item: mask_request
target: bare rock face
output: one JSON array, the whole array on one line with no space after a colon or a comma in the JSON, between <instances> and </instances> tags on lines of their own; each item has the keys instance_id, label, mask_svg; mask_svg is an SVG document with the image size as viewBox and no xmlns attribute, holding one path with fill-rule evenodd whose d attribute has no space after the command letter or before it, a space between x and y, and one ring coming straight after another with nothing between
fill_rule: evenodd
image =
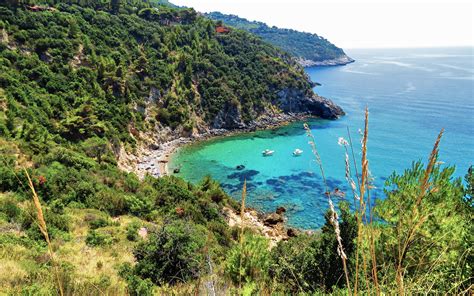
<instances>
[{"instance_id":1,"label":"bare rock face","mask_svg":"<svg viewBox=\"0 0 474 296\"><path fill-rule=\"evenodd\" d=\"M274 213L270 213L272 214L267 215L264 220L264 225L268 225L266 226L272 225L276 225L280 223L284 222L284 219L282 215L280 214Z\"/></svg>"},{"instance_id":2,"label":"bare rock face","mask_svg":"<svg viewBox=\"0 0 474 296\"><path fill-rule=\"evenodd\" d=\"M300 113L320 117L326 119L336 119L345 114L341 107L337 105L330 100L321 96L319 96L313 93L307 94L298 89L285 89L278 92L278 100L275 104L282 110L287 113Z\"/></svg>"},{"instance_id":3,"label":"bare rock face","mask_svg":"<svg viewBox=\"0 0 474 296\"><path fill-rule=\"evenodd\" d=\"M243 123L241 113L239 108L236 104L226 103L223 109L220 110L220 111L214 119L212 126L213 128L236 129L241 129L246 128L246 125Z\"/></svg>"}]
</instances>

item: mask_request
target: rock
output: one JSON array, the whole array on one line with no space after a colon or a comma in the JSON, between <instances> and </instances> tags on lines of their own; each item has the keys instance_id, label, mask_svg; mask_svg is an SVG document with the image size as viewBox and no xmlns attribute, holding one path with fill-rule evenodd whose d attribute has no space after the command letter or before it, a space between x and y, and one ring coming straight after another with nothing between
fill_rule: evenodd
<instances>
[{"instance_id":1,"label":"rock","mask_svg":"<svg viewBox=\"0 0 474 296\"><path fill-rule=\"evenodd\" d=\"M276 213L281 215L282 214L286 212L286 209L283 207L279 207L276 209Z\"/></svg>"},{"instance_id":2,"label":"rock","mask_svg":"<svg viewBox=\"0 0 474 296\"><path fill-rule=\"evenodd\" d=\"M276 213L272 213L268 215L264 218L264 224L268 226L275 225L279 223L282 223L284 220L282 216L282 215Z\"/></svg>"},{"instance_id":3,"label":"rock","mask_svg":"<svg viewBox=\"0 0 474 296\"><path fill-rule=\"evenodd\" d=\"M52 56L51 54L47 52L44 52L40 54L40 60L41 60L46 63L50 63L52 60Z\"/></svg>"},{"instance_id":4,"label":"rock","mask_svg":"<svg viewBox=\"0 0 474 296\"><path fill-rule=\"evenodd\" d=\"M145 239L147 236L148 235L148 231L146 227L142 227L138 230L138 234L141 238Z\"/></svg>"},{"instance_id":5,"label":"rock","mask_svg":"<svg viewBox=\"0 0 474 296\"><path fill-rule=\"evenodd\" d=\"M317 116L326 119L336 119L345 114L341 107L335 104L330 100L312 93L306 93L298 89L289 88L281 90L277 93L278 97L278 101L276 102L280 109L287 113L297 113Z\"/></svg>"},{"instance_id":6,"label":"rock","mask_svg":"<svg viewBox=\"0 0 474 296\"><path fill-rule=\"evenodd\" d=\"M245 169L245 166L243 165L237 165L236 168L237 170L241 170Z\"/></svg>"},{"instance_id":7,"label":"rock","mask_svg":"<svg viewBox=\"0 0 474 296\"><path fill-rule=\"evenodd\" d=\"M174 168L173 173L177 174L178 173L180 172L180 168Z\"/></svg>"},{"instance_id":8,"label":"rock","mask_svg":"<svg viewBox=\"0 0 474 296\"><path fill-rule=\"evenodd\" d=\"M287 236L290 237L295 237L299 235L299 231L296 229L292 228L288 228L287 231Z\"/></svg>"},{"instance_id":9,"label":"rock","mask_svg":"<svg viewBox=\"0 0 474 296\"><path fill-rule=\"evenodd\" d=\"M231 102L227 102L219 112L214 119L212 126L213 128L217 128L222 129L220 128L231 129L242 129L246 127L246 126L242 119L241 113L239 107L235 104Z\"/></svg>"},{"instance_id":10,"label":"rock","mask_svg":"<svg viewBox=\"0 0 474 296\"><path fill-rule=\"evenodd\" d=\"M154 150L155 150L155 151L160 149L160 146L158 144L154 143L150 144L148 147L150 148L148 149Z\"/></svg>"}]
</instances>

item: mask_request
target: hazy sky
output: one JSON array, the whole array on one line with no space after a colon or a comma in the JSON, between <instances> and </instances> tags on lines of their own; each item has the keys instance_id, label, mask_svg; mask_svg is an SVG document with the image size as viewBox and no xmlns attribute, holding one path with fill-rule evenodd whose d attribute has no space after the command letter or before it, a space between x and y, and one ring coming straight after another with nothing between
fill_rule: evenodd
<instances>
[{"instance_id":1,"label":"hazy sky","mask_svg":"<svg viewBox=\"0 0 474 296\"><path fill-rule=\"evenodd\" d=\"M474 46L474 24L473 20L474 0L397 0L367 0L363 1L315 0L171 0L172 3L192 7L201 12L219 11L223 13L234 14L253 20L258 20L278 27L291 28L321 35L342 48L403 47L460 46Z\"/></svg>"}]
</instances>

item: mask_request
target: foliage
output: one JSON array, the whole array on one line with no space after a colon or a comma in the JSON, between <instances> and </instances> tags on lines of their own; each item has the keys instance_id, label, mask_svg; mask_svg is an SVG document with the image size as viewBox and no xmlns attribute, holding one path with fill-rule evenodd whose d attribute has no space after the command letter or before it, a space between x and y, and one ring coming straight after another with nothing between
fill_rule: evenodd
<instances>
[{"instance_id":1,"label":"foliage","mask_svg":"<svg viewBox=\"0 0 474 296\"><path fill-rule=\"evenodd\" d=\"M237 243L231 250L227 259L226 272L235 283L239 283L240 281L248 283L253 282L258 283L267 281L270 264L270 255L268 241L266 238L257 235L251 234L245 234L242 247Z\"/></svg>"},{"instance_id":2,"label":"foliage","mask_svg":"<svg viewBox=\"0 0 474 296\"><path fill-rule=\"evenodd\" d=\"M315 61L321 61L339 58L345 56L344 51L333 44L326 39L316 34L302 32L291 29L286 29L278 28L274 26L270 27L264 23L256 21L252 21L233 15L228 15L217 12L206 13L206 16L214 20L223 22L234 27L245 30L258 36L267 42L280 48L297 57Z\"/></svg>"},{"instance_id":3,"label":"foliage","mask_svg":"<svg viewBox=\"0 0 474 296\"><path fill-rule=\"evenodd\" d=\"M198 278L203 267L204 257L203 250L205 243L205 230L199 226L178 221L167 223L157 230L150 232L148 240L140 243L134 250L134 255L137 261L137 264L134 269L134 273L145 279L149 279L154 283L160 285L167 284L172 284L178 282L185 282L191 279Z\"/></svg>"},{"instance_id":4,"label":"foliage","mask_svg":"<svg viewBox=\"0 0 474 296\"><path fill-rule=\"evenodd\" d=\"M310 291L330 291L335 287L345 287L343 266L337 251L337 241L334 234L334 230L330 220L330 211L325 215L326 221L319 234L313 235L302 235L287 242L281 242L272 252L272 260L271 273L279 282L286 283L286 288L293 292ZM350 213L347 203L340 203L341 219L340 226L341 236L344 246L344 250L349 259L353 258L355 251L355 244L354 240L357 235L357 225L354 215Z\"/></svg>"},{"instance_id":5,"label":"foliage","mask_svg":"<svg viewBox=\"0 0 474 296\"><path fill-rule=\"evenodd\" d=\"M94 230L91 230L88 234L85 241L87 245L92 246L104 246L109 245L113 243L113 239L111 235L107 233Z\"/></svg>"},{"instance_id":6,"label":"foliage","mask_svg":"<svg viewBox=\"0 0 474 296\"><path fill-rule=\"evenodd\" d=\"M401 175L395 173L388 178L386 185L386 192L387 198L379 203L376 208L377 216L385 222L380 225L381 234L377 252L384 264L387 275L393 277L398 259L401 238L406 237L407 233L412 233L413 238L402 255L406 285L411 285L420 291L456 291L460 284L464 285L469 283L469 279L472 274L472 266L465 261L472 256L472 247L473 243L472 206L464 197L464 189L460 179L453 179L454 167L448 167L441 169L439 165L435 166L430 176L430 187L428 193L422 200L420 207L415 205L420 193L420 183L426 172L419 161Z\"/></svg>"},{"instance_id":7,"label":"foliage","mask_svg":"<svg viewBox=\"0 0 474 296\"><path fill-rule=\"evenodd\" d=\"M128 240L132 241L136 241L138 238L138 231L141 225L142 224L138 221L132 221L127 225L126 232L126 236Z\"/></svg>"}]
</instances>

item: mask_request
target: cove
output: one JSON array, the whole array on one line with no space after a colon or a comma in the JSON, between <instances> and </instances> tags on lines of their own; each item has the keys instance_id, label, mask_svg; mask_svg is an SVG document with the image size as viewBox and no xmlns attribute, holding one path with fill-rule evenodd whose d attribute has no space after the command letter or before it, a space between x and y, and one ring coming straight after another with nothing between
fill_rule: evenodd
<instances>
[{"instance_id":1,"label":"cove","mask_svg":"<svg viewBox=\"0 0 474 296\"><path fill-rule=\"evenodd\" d=\"M371 193L371 198L384 198L383 188L385 180L393 172L401 173L417 160L426 161L436 137L442 127L446 130L442 140L439 159L446 165L456 165L456 177L463 177L472 163L474 148L473 52L471 48L431 49L361 50L348 52L357 62L342 67L310 68L306 70L312 80L323 84L314 90L319 94L330 98L345 110L347 115L335 121L313 119L309 121L323 163L329 186L345 191L347 201L352 202L352 196L345 180L344 149L337 144L339 136L347 139L347 126L351 131L357 161L360 165L360 136L357 130L363 128L364 107L368 106L370 111L368 153L369 164L376 188ZM274 211L279 205L286 208L290 226L306 229L317 229L324 223L324 214L328 207L320 172L314 160L302 122L296 122L287 126L275 129L219 138L182 147L173 155L169 168L180 167L180 176L192 182L198 182L208 174L220 182L223 188L234 198L239 199L244 179L248 182L248 205L263 211ZM263 157L261 153L265 148L276 151L272 157ZM303 154L297 158L291 154L296 148L303 149ZM244 165L246 169L236 170L237 165Z\"/></svg>"}]
</instances>

